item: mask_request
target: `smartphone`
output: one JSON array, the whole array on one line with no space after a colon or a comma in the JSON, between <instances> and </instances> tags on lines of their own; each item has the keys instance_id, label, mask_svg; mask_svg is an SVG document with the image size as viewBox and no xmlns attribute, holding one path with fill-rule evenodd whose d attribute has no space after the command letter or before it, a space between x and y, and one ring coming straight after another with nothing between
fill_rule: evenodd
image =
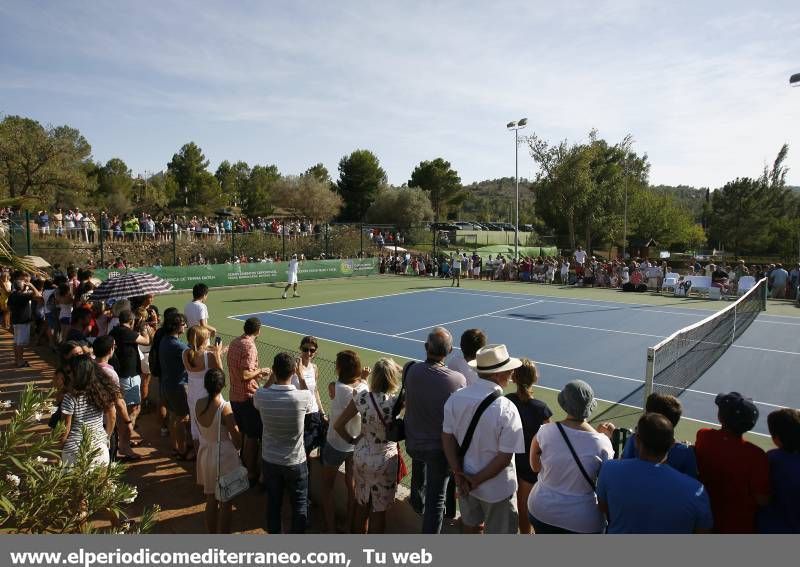
<instances>
[{"instance_id":1,"label":"smartphone","mask_svg":"<svg viewBox=\"0 0 800 567\"><path fill-rule=\"evenodd\" d=\"M215 342L215 343L218 347L222 342L222 338L220 337L216 337Z\"/></svg>"}]
</instances>

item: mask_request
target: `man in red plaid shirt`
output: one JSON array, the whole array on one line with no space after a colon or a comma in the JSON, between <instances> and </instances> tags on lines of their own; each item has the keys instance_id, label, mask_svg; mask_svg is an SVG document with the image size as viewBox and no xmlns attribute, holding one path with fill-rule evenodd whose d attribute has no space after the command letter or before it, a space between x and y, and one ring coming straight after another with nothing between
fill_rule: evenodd
<instances>
[{"instance_id":1,"label":"man in red plaid shirt","mask_svg":"<svg viewBox=\"0 0 800 567\"><path fill-rule=\"evenodd\" d=\"M248 318L244 324L244 334L232 341L228 348L227 359L230 386L229 395L236 422L244 437L242 452L242 460L248 470L251 486L259 480L259 464L258 445L262 435L262 423L260 414L253 404L253 396L259 386L259 380L270 375L271 369L260 367L255 339L260 333L261 321L256 318Z\"/></svg>"}]
</instances>

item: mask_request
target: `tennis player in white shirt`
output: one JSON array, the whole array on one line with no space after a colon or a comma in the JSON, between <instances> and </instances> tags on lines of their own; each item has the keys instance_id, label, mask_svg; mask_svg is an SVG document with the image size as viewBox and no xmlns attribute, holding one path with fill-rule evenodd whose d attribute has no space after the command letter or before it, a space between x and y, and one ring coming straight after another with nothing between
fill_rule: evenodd
<instances>
[{"instance_id":1,"label":"tennis player in white shirt","mask_svg":"<svg viewBox=\"0 0 800 567\"><path fill-rule=\"evenodd\" d=\"M283 299L287 299L287 293L290 287L293 287L293 297L300 297L297 292L298 280L298 273L300 260L298 260L297 254L293 254L288 266L288 282L284 290L282 297Z\"/></svg>"}]
</instances>

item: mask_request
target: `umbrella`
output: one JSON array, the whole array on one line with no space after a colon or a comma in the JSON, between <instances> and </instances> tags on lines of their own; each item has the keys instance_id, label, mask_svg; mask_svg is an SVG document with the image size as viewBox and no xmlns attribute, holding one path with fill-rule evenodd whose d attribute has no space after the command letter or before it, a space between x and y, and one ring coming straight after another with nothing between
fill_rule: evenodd
<instances>
[{"instance_id":1,"label":"umbrella","mask_svg":"<svg viewBox=\"0 0 800 567\"><path fill-rule=\"evenodd\" d=\"M28 255L23 257L23 259L30 263L33 266L37 268L44 268L52 266L48 261L39 256Z\"/></svg>"},{"instance_id":2,"label":"umbrella","mask_svg":"<svg viewBox=\"0 0 800 567\"><path fill-rule=\"evenodd\" d=\"M112 299L126 299L143 295L164 293L173 289L172 284L165 280L152 274L143 272L132 272L124 275L108 279L93 291L91 298L94 301L106 301Z\"/></svg>"}]
</instances>

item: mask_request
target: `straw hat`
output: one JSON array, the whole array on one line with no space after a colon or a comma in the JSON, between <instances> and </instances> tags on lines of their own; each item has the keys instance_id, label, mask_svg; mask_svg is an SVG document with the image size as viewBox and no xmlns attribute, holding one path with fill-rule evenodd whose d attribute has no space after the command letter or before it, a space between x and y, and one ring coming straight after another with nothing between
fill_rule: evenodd
<instances>
[{"instance_id":1,"label":"straw hat","mask_svg":"<svg viewBox=\"0 0 800 567\"><path fill-rule=\"evenodd\" d=\"M509 356L506 345L501 344L495 345L487 345L477 351L475 360L469 361L468 365L476 369L479 373L488 374L498 373L519 368L522 364L521 360L517 358L513 358Z\"/></svg>"}]
</instances>

